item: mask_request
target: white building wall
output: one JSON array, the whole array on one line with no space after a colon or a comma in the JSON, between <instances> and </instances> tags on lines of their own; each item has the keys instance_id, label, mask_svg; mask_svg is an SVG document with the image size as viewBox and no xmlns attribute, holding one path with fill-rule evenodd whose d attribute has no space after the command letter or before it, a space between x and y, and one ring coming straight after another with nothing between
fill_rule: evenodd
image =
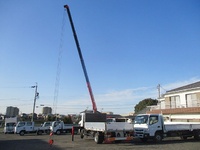
<instances>
[{"instance_id":1,"label":"white building wall","mask_svg":"<svg viewBox=\"0 0 200 150\"><path fill-rule=\"evenodd\" d=\"M179 96L180 98L180 104L179 108L183 108L186 107L186 95L191 94L199 93L200 91L200 90L195 90L191 91L187 91L179 93L168 94L164 96L165 98L168 97ZM199 105L200 104L196 105L199 106Z\"/></svg>"}]
</instances>

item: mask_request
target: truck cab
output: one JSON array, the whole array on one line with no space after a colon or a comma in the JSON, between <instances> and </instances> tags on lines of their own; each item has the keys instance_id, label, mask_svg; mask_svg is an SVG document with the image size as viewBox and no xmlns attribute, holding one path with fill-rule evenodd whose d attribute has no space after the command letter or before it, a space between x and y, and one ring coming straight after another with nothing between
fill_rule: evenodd
<instances>
[{"instance_id":1,"label":"truck cab","mask_svg":"<svg viewBox=\"0 0 200 150\"><path fill-rule=\"evenodd\" d=\"M156 141L160 141L162 140L164 131L163 118L161 115L157 114L142 114L144 115L140 115L136 116L135 120L134 121L134 136L141 139L143 141L145 141L150 138L154 139Z\"/></svg>"},{"instance_id":2,"label":"truck cab","mask_svg":"<svg viewBox=\"0 0 200 150\"><path fill-rule=\"evenodd\" d=\"M39 134L44 133L49 134L50 132L50 128L52 124L52 122L44 122L44 123L40 125L42 126L38 128L38 131L42 132Z\"/></svg>"},{"instance_id":3,"label":"truck cab","mask_svg":"<svg viewBox=\"0 0 200 150\"><path fill-rule=\"evenodd\" d=\"M72 129L72 127L76 127L79 128L79 126L74 124L64 124L64 122L62 121L53 121L51 126L50 127L51 132L56 133L54 134L60 135L62 133L71 133ZM76 130L75 131L77 134Z\"/></svg>"},{"instance_id":4,"label":"truck cab","mask_svg":"<svg viewBox=\"0 0 200 150\"><path fill-rule=\"evenodd\" d=\"M12 117L10 118L5 118L5 122L4 131L3 131L5 134L10 133L14 133L14 129L17 123L17 117Z\"/></svg>"},{"instance_id":5,"label":"truck cab","mask_svg":"<svg viewBox=\"0 0 200 150\"><path fill-rule=\"evenodd\" d=\"M15 127L15 133L17 134L24 135L25 133L29 133L37 131L36 130L34 126L34 122L18 122L16 126Z\"/></svg>"},{"instance_id":6,"label":"truck cab","mask_svg":"<svg viewBox=\"0 0 200 150\"><path fill-rule=\"evenodd\" d=\"M16 125L16 123L14 122L7 122L9 123L5 123L4 131L3 131L5 134L10 133L14 133L14 129Z\"/></svg>"}]
</instances>

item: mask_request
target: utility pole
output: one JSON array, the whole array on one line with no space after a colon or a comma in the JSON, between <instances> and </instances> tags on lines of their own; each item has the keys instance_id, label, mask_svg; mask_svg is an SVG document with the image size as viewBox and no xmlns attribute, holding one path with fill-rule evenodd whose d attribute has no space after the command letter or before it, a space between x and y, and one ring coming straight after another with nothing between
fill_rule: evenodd
<instances>
[{"instance_id":1,"label":"utility pole","mask_svg":"<svg viewBox=\"0 0 200 150\"><path fill-rule=\"evenodd\" d=\"M157 87L158 91L158 98L160 98L160 87L161 87L159 83Z\"/></svg>"},{"instance_id":2,"label":"utility pole","mask_svg":"<svg viewBox=\"0 0 200 150\"><path fill-rule=\"evenodd\" d=\"M31 120L33 123L34 119L35 107L37 96L38 98L39 94L37 91L37 86L38 88L37 81L35 86L31 86L31 88L35 88L34 102L33 107L32 119Z\"/></svg>"}]
</instances>

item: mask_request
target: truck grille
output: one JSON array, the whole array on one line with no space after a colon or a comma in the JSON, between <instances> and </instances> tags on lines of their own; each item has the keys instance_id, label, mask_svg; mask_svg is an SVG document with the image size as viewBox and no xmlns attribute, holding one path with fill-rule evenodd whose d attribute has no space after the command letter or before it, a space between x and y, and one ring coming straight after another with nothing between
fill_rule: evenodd
<instances>
[{"instance_id":1,"label":"truck grille","mask_svg":"<svg viewBox=\"0 0 200 150\"><path fill-rule=\"evenodd\" d=\"M142 129L135 129L134 133L135 132L137 134L143 134L144 132L144 130Z\"/></svg>"}]
</instances>

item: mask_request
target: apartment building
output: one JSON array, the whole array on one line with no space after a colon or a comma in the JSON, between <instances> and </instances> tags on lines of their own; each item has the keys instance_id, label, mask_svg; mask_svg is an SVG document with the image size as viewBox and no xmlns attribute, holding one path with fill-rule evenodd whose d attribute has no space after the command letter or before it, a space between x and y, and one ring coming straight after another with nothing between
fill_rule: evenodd
<instances>
[{"instance_id":1,"label":"apartment building","mask_svg":"<svg viewBox=\"0 0 200 150\"><path fill-rule=\"evenodd\" d=\"M19 115L19 108L10 106L8 108L7 106L6 113L6 117L15 117Z\"/></svg>"},{"instance_id":2,"label":"apartment building","mask_svg":"<svg viewBox=\"0 0 200 150\"><path fill-rule=\"evenodd\" d=\"M42 112L42 114L46 115L51 114L52 114L52 108L50 107L43 107Z\"/></svg>"}]
</instances>

